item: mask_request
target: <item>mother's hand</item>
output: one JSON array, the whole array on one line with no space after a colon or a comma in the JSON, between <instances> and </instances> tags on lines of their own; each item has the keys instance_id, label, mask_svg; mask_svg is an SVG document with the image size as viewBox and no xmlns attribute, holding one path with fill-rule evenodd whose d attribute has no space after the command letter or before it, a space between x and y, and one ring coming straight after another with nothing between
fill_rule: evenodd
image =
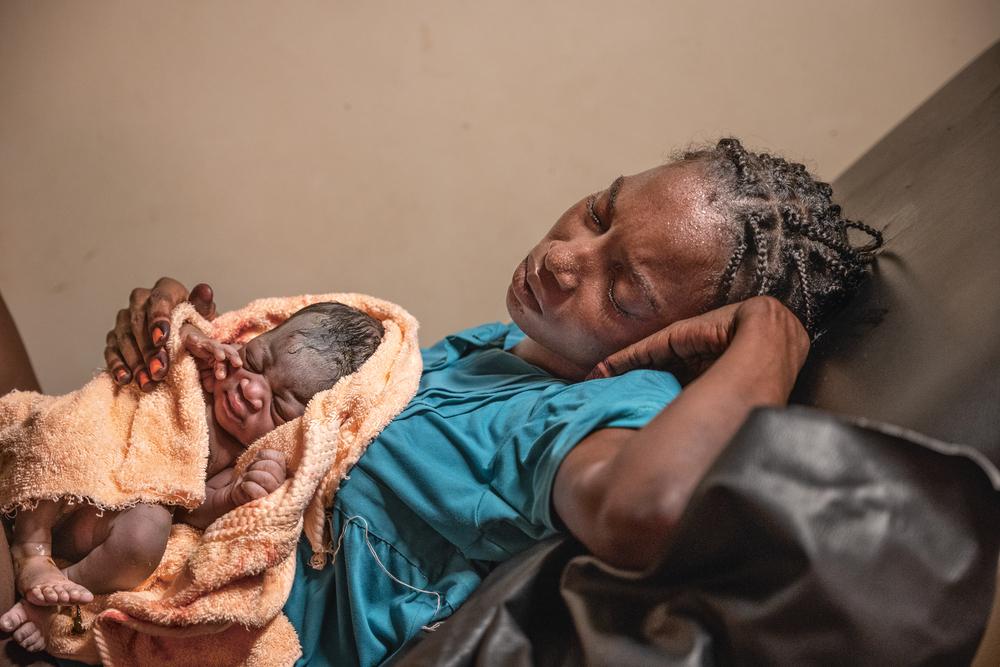
<instances>
[{"instance_id":1,"label":"mother's hand","mask_svg":"<svg viewBox=\"0 0 1000 667\"><path fill-rule=\"evenodd\" d=\"M108 332L106 339L105 358L107 369L118 384L124 386L135 380L143 391L151 391L166 375L169 360L164 346L170 335L170 314L174 306L188 299L200 314L210 320L214 318L216 313L212 288L204 283L196 285L190 294L184 285L171 278L163 277L157 281L152 289L134 288L130 294L128 307L118 311L114 328Z\"/></svg>"},{"instance_id":2,"label":"mother's hand","mask_svg":"<svg viewBox=\"0 0 1000 667\"><path fill-rule=\"evenodd\" d=\"M713 364L728 348L739 325L749 319L759 320L766 319L793 342L790 348L797 359L796 368L801 365L809 346L808 336L798 319L784 306L771 297L754 297L745 301L727 305L694 317L675 322L661 330L611 355L592 370L588 379L619 375L633 369L643 368L672 371L684 385L699 376Z\"/></svg>"},{"instance_id":3,"label":"mother's hand","mask_svg":"<svg viewBox=\"0 0 1000 667\"><path fill-rule=\"evenodd\" d=\"M689 376L702 373L642 429L604 429L591 432L570 451L557 472L553 492L554 509L571 532L596 555L620 567L645 569L658 561L670 540L699 481L754 408L785 405L809 350L809 337L795 314L772 297L756 297L685 320L679 321L609 357L595 369L595 375L609 375L640 367L679 370Z\"/></svg>"}]
</instances>

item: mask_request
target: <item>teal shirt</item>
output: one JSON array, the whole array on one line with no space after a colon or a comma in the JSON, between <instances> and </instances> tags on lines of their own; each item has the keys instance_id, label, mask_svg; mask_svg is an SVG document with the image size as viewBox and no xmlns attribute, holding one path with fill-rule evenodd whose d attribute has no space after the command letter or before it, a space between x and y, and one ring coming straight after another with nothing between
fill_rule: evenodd
<instances>
[{"instance_id":1,"label":"teal shirt","mask_svg":"<svg viewBox=\"0 0 1000 667\"><path fill-rule=\"evenodd\" d=\"M577 383L557 379L508 352L525 336L514 324L493 323L462 331L423 351L424 370L417 394L395 420L373 441L335 495L330 520L337 553L321 571L309 567L309 545L302 539L294 584L285 611L298 632L304 653L299 665L374 665L383 661L424 627L448 617L469 597L493 565L515 555L559 530L549 499L557 468L570 449L593 431L607 427L641 428L681 391L673 375L655 371L633 371L620 377Z\"/></svg>"}]
</instances>

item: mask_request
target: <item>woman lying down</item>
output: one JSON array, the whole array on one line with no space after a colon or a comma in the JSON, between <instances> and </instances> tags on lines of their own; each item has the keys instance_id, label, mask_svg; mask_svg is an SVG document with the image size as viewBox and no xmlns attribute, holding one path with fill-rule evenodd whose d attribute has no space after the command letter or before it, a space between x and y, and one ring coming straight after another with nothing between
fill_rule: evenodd
<instances>
[{"instance_id":1,"label":"woman lying down","mask_svg":"<svg viewBox=\"0 0 1000 667\"><path fill-rule=\"evenodd\" d=\"M273 449L262 449L241 475L235 475L234 463L245 448L282 424L302 416L311 397L357 369L376 350L384 331L378 319L340 303L326 302L304 307L282 324L240 346L218 343L190 322L183 325L180 334L183 348L194 357L204 394L208 433L208 459L202 503L187 510L184 503L131 502L118 511L110 511L99 489L115 485L114 471L71 443L100 414L126 423L135 417L135 397L99 376L79 392L56 398L14 391L0 401L0 505L18 506L11 549L17 588L24 598L0 616L0 626L31 652L45 649L45 616L58 606L89 603L95 595L131 589L147 578L161 561L173 521L181 521L202 529L230 510L276 490L286 479L285 455ZM55 476L65 469L86 470L87 486L97 493L77 503L80 493L54 499L48 494L33 497L23 467L40 462L45 474ZM52 557L72 563L59 569ZM82 459L67 465L66 454Z\"/></svg>"},{"instance_id":2,"label":"woman lying down","mask_svg":"<svg viewBox=\"0 0 1000 667\"><path fill-rule=\"evenodd\" d=\"M863 281L882 241L881 232L844 216L828 184L813 178L802 164L746 149L738 139L726 138L642 173L615 178L609 187L574 202L516 267L505 291L511 323L486 324L455 333L422 351L422 375L414 398L374 438L332 500L326 520L329 534L336 536L340 555L320 570L298 567L284 610L302 648L302 664L380 664L427 627L444 620L469 598L490 567L561 531L571 533L595 555L613 565L638 571L655 565L664 552L700 479L754 407L785 404L811 344ZM205 315L214 312L211 289L202 284L190 292L179 282L164 277L152 290L136 288L106 340L107 381L151 389L175 368L164 350L180 333L168 320L175 306L186 301ZM310 544L300 543L296 562L309 565L317 555ZM849 233L870 235L870 242L857 246Z\"/></svg>"}]
</instances>

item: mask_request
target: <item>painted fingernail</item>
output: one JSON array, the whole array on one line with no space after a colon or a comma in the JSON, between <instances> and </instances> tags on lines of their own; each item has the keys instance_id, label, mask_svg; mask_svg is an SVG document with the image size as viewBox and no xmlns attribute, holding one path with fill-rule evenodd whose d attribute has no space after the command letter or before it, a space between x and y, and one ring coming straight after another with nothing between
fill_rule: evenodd
<instances>
[{"instance_id":1,"label":"painted fingernail","mask_svg":"<svg viewBox=\"0 0 1000 667\"><path fill-rule=\"evenodd\" d=\"M159 345L162 340L166 337L169 332L169 324L164 322L165 323L159 323L153 327L151 337L154 345Z\"/></svg>"},{"instance_id":2,"label":"painted fingernail","mask_svg":"<svg viewBox=\"0 0 1000 667\"><path fill-rule=\"evenodd\" d=\"M125 368L120 368L115 371L114 376L116 380L119 384L126 384L131 378L130 374Z\"/></svg>"},{"instance_id":3,"label":"painted fingernail","mask_svg":"<svg viewBox=\"0 0 1000 667\"><path fill-rule=\"evenodd\" d=\"M149 375L147 371L144 369L139 371L137 377L140 388L144 391L151 387L151 380Z\"/></svg>"},{"instance_id":4,"label":"painted fingernail","mask_svg":"<svg viewBox=\"0 0 1000 667\"><path fill-rule=\"evenodd\" d=\"M160 371L164 368L163 362L159 358L155 358L151 360L149 366L149 370L152 376L157 376Z\"/></svg>"}]
</instances>

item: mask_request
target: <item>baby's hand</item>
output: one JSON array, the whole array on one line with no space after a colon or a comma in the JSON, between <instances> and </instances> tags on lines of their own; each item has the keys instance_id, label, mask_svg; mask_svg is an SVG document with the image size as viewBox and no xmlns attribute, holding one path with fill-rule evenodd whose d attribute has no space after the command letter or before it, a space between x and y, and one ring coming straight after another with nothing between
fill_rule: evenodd
<instances>
[{"instance_id":1,"label":"baby's hand","mask_svg":"<svg viewBox=\"0 0 1000 667\"><path fill-rule=\"evenodd\" d=\"M234 504L238 506L263 497L279 488L286 478L286 459L284 454L279 451L271 449L262 449L257 454L255 459L242 475L233 482L231 497Z\"/></svg>"},{"instance_id":2,"label":"baby's hand","mask_svg":"<svg viewBox=\"0 0 1000 667\"><path fill-rule=\"evenodd\" d=\"M195 359L199 371L201 383L204 390L210 393L214 392L215 381L225 379L227 372L226 361L235 368L241 367L242 363L236 346L219 342L205 334L195 326L186 323L181 329L182 342L185 348Z\"/></svg>"}]
</instances>

